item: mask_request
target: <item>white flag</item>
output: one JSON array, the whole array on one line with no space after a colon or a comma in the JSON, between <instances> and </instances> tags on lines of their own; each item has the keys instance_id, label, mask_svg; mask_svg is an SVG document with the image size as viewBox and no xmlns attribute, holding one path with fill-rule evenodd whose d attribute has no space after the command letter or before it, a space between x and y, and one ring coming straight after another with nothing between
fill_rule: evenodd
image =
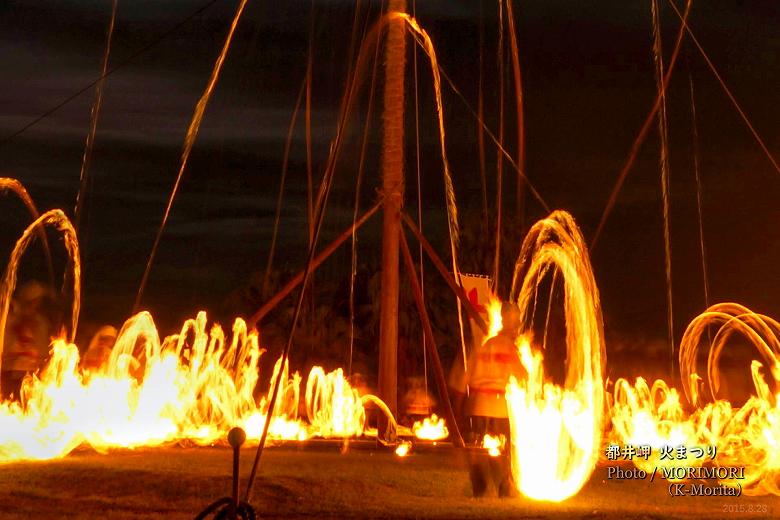
<instances>
[{"instance_id":1,"label":"white flag","mask_svg":"<svg viewBox=\"0 0 780 520\"><path fill-rule=\"evenodd\" d=\"M490 287L491 281L490 277L484 275L466 274L461 273L460 277L462 285L468 298L472 305L479 313L483 318L485 323L489 323L488 305L491 292ZM472 333L472 348L478 348L485 339L482 331L476 323L470 319L470 326Z\"/></svg>"}]
</instances>

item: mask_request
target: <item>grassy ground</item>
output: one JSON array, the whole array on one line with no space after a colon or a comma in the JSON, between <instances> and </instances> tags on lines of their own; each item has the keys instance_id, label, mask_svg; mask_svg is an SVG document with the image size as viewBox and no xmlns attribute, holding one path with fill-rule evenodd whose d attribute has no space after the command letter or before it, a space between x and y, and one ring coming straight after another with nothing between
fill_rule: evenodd
<instances>
[{"instance_id":1,"label":"grassy ground","mask_svg":"<svg viewBox=\"0 0 780 520\"><path fill-rule=\"evenodd\" d=\"M665 481L605 481L605 469L600 467L580 494L561 504L538 503L525 499L471 498L465 457L451 450L417 453L400 460L391 453L356 448L343 455L336 449L299 449L287 447L266 450L251 502L261 517L352 518L356 517L431 518L611 518L617 519L777 517L780 513L780 500L776 497L669 497ZM0 517L5 518L192 518L212 500L230 494L231 454L227 448L169 448L150 450L124 451L103 455L84 450L57 461L11 464L0 468ZM242 450L242 476L248 476L254 449Z\"/></svg>"}]
</instances>

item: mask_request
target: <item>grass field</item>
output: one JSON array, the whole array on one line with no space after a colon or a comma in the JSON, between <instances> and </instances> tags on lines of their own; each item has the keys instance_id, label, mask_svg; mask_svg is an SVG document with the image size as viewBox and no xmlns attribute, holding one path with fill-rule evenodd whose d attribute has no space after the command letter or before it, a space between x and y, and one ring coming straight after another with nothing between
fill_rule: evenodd
<instances>
[{"instance_id":1,"label":"grass field","mask_svg":"<svg viewBox=\"0 0 780 520\"><path fill-rule=\"evenodd\" d=\"M400 459L391 453L370 449L352 449L343 455L332 444L324 448L277 447L266 450L251 501L261 518L359 518L613 518L617 519L684 518L708 519L713 518L777 517L780 513L779 497L670 497L666 481L607 481L605 468L599 468L580 494L560 504L532 502L526 499L471 498L465 454L451 449L431 450ZM192 518L212 500L230 494L231 451L226 448L170 448L114 452L104 455L84 450L57 461L9 464L0 468L0 518ZM242 475L246 480L255 450L246 447L242 452Z\"/></svg>"}]
</instances>

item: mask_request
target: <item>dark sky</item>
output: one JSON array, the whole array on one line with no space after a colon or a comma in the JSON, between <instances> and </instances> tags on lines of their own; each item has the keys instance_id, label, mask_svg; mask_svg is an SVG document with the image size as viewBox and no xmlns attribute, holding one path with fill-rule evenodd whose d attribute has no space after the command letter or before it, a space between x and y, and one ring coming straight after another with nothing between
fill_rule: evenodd
<instances>
[{"instance_id":1,"label":"dark sky","mask_svg":"<svg viewBox=\"0 0 780 520\"><path fill-rule=\"evenodd\" d=\"M293 0L281 2L250 2L207 113L151 277L145 303L173 324L200 307L213 308L265 266L287 127L306 65L311 2ZM650 2L545 0L515 4L526 104L528 175L551 207L570 210L591 238L613 185L654 97ZM220 48L236 3L223 1L210 8L108 78L93 159L83 243L86 318L116 320L128 312L176 173L184 133ZM695 49L686 42L669 90L673 263L676 333L704 307L692 162L689 72L696 86L705 237L713 301L732 300L780 316L780 211L776 207L780 177L754 140ZM94 79L99 71L111 1L10 1L0 2L0 140ZM593 257L608 328L626 337L665 338L665 314L662 227L657 134L655 127L642 149ZM694 3L690 24L772 153L779 157L780 4L774 0L712 0ZM62 207L72 214L93 93L88 91L12 141L0 143L1 174L22 179L41 208ZM476 106L479 65L478 26L483 17L487 125L497 129L497 2L427 0L419 2L419 21L430 32L442 65L472 106ZM313 127L315 172L321 174L336 124L337 108L344 87L354 2L314 1ZM481 204L475 122L463 102L446 86L443 93L450 155L464 228L478 228ZM110 64L118 64L204 4L196 0L134 1L120 1ZM421 142L426 223L434 241L444 254L443 193L430 76L420 53ZM299 124L293 144L279 260L297 269L305 256L305 139ZM367 96L364 92L358 119L351 127L323 238L331 237L350 223L359 143ZM17 203L3 199L2 251L5 256L26 222ZM378 132L372 132L364 205L378 185ZM662 1L662 26L667 61L679 23L666 0ZM507 146L514 153L515 131L513 98L507 94ZM362 2L360 21L376 18L379 2ZM347 277L344 252L327 276ZM414 184L413 139L408 138L408 183ZM529 200L527 218L543 218L543 208ZM488 174L493 184L495 148L488 146ZM406 205L415 210L416 192L410 188ZM362 244L368 250L376 241L369 231ZM464 255L479 244L465 243Z\"/></svg>"}]
</instances>

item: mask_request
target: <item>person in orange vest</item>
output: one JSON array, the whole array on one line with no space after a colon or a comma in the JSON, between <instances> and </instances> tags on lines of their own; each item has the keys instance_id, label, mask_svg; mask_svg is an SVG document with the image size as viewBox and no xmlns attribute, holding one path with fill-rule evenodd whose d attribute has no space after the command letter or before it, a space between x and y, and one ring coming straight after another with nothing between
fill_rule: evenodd
<instances>
[{"instance_id":1,"label":"person in orange vest","mask_svg":"<svg viewBox=\"0 0 780 520\"><path fill-rule=\"evenodd\" d=\"M520 379L527 377L527 373L521 362L515 342L521 326L521 317L519 309L514 303L505 302L502 306L502 328L496 336L490 338L472 352L469 358L466 371L457 390L465 396L465 412L470 418L469 442L480 446L486 433L496 438L502 436L506 440L500 456L486 458L485 454L472 452L470 463L470 475L474 497L485 496L492 481L500 497L512 496L516 493L512 482L509 443L510 437L508 414L505 392L510 376Z\"/></svg>"}]
</instances>

